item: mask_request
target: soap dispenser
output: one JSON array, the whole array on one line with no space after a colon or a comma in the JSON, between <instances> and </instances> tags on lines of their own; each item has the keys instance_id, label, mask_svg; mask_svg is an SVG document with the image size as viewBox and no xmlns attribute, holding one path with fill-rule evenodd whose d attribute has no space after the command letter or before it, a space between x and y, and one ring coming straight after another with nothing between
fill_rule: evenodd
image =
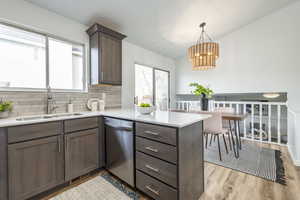
<instances>
[{"instance_id":1,"label":"soap dispenser","mask_svg":"<svg viewBox=\"0 0 300 200\"><path fill-rule=\"evenodd\" d=\"M67 112L69 113L73 113L74 111L74 106L72 102L72 99L69 99L69 102L67 106Z\"/></svg>"}]
</instances>

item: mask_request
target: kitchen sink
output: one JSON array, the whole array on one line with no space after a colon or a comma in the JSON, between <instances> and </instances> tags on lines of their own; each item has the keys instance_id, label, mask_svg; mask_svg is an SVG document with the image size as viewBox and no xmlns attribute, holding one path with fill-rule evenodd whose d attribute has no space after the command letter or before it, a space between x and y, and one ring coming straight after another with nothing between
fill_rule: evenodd
<instances>
[{"instance_id":1,"label":"kitchen sink","mask_svg":"<svg viewBox=\"0 0 300 200\"><path fill-rule=\"evenodd\" d=\"M44 115L36 116L28 117L24 117L16 118L17 121L28 121L33 120L46 119L55 118L62 117L77 116L84 115L81 113L61 113L63 114L58 114Z\"/></svg>"}]
</instances>

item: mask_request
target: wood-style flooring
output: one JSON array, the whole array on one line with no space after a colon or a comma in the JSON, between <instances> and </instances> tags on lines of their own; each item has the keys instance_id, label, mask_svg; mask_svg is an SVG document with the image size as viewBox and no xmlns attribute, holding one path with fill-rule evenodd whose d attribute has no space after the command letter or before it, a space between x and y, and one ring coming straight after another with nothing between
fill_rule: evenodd
<instances>
[{"instance_id":1,"label":"wood-style flooring","mask_svg":"<svg viewBox=\"0 0 300 200\"><path fill-rule=\"evenodd\" d=\"M205 162L205 192L199 200L300 200L300 167L295 167L293 164L289 154L286 147L282 146L262 144L262 146L275 149L278 149L282 151L282 158L284 163L287 180L287 184L286 186L259 178L254 176L250 175L212 164ZM57 192L57 194L62 192L83 182L83 179L78 182L75 182L69 187ZM93 177L89 177L84 181L88 180ZM55 194L53 194L49 197L53 197ZM142 199L148 199L143 197ZM48 199L48 197L44 199Z\"/></svg>"},{"instance_id":2,"label":"wood-style flooring","mask_svg":"<svg viewBox=\"0 0 300 200\"><path fill-rule=\"evenodd\" d=\"M278 149L282 151L282 157L284 164L287 181L287 185L286 186L259 178L254 176L243 173L226 168L214 165L209 163L205 163L205 193L201 196L200 200L300 200L300 168L294 166L291 159L286 147L282 146L262 144L262 146L269 148Z\"/></svg>"}]
</instances>

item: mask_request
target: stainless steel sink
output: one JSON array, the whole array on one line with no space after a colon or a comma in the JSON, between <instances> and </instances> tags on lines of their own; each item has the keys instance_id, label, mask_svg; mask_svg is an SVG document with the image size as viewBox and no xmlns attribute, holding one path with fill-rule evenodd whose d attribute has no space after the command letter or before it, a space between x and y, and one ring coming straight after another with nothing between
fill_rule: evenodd
<instances>
[{"instance_id":1,"label":"stainless steel sink","mask_svg":"<svg viewBox=\"0 0 300 200\"><path fill-rule=\"evenodd\" d=\"M81 113L63 113L61 114L45 115L36 116L28 117L24 117L16 118L17 121L28 121L33 120L46 119L55 118L62 117L77 116L84 115Z\"/></svg>"}]
</instances>

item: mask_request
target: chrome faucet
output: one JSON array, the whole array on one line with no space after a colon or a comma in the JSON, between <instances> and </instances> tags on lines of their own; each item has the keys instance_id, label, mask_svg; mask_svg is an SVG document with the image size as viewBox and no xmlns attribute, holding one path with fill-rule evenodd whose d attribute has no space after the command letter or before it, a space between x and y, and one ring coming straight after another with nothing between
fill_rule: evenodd
<instances>
[{"instance_id":1,"label":"chrome faucet","mask_svg":"<svg viewBox=\"0 0 300 200\"><path fill-rule=\"evenodd\" d=\"M53 94L52 94L50 86L47 89L47 114L51 114L59 107L55 105L56 103L56 102L53 97Z\"/></svg>"}]
</instances>

